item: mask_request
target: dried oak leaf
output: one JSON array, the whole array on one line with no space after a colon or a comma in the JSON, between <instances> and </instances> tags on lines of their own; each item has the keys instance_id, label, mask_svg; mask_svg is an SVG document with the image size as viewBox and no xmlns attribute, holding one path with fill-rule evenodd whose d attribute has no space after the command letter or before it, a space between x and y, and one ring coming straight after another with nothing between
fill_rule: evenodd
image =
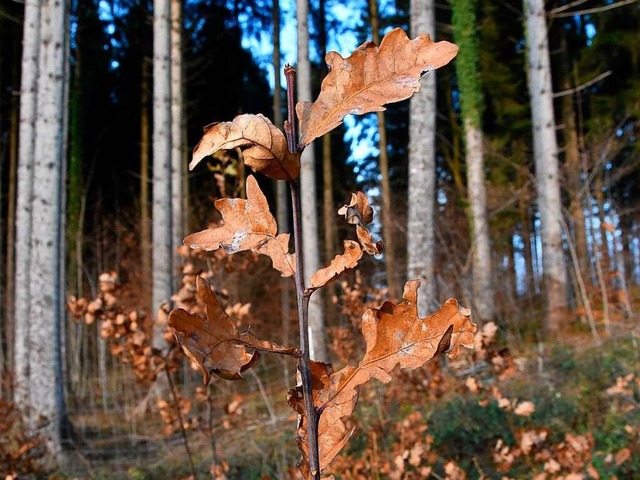
<instances>
[{"instance_id":1,"label":"dried oak leaf","mask_svg":"<svg viewBox=\"0 0 640 480\"><path fill-rule=\"evenodd\" d=\"M241 373L255 364L259 357L259 351L265 351L289 355L296 355L297 349L283 347L268 341L258 339L250 332L239 334L235 325L220 305L213 290L205 279L199 276L195 279L198 296L205 304L206 318L188 312L179 308L172 311L169 316L168 322L171 330L187 355L198 367L202 371L204 384L208 384L212 373L226 379L234 380L242 378ZM253 353L248 353L247 348L253 349Z\"/></svg>"},{"instance_id":2,"label":"dried oak leaf","mask_svg":"<svg viewBox=\"0 0 640 480\"><path fill-rule=\"evenodd\" d=\"M209 251L216 250L221 247L229 254L249 250L253 252L269 256L272 260L274 268L281 272L283 277L292 276L295 272L295 255L288 253L289 243L289 234L277 234L277 223L270 211L266 198L260 189L257 182L253 176L248 176L246 183L246 189L247 199L219 199L215 201L215 206L220 212L224 223L216 228L204 230L187 236L184 240L184 244L194 249Z\"/></svg>"},{"instance_id":3,"label":"dried oak leaf","mask_svg":"<svg viewBox=\"0 0 640 480\"><path fill-rule=\"evenodd\" d=\"M360 191L353 193L351 195L350 203L342 206L338 211L339 216L343 214L348 224L352 224L365 226L372 222L373 218L373 210L369 203L368 199L364 193Z\"/></svg>"},{"instance_id":4,"label":"dried oak leaf","mask_svg":"<svg viewBox=\"0 0 640 480\"><path fill-rule=\"evenodd\" d=\"M242 148L245 163L255 171L277 180L294 180L299 177L300 165L300 153L289 153L285 136L269 119L260 114L243 114L235 117L233 121L215 123L205 127L205 133L193 152L193 158L189 166L191 170L205 157L213 154L219 150L230 150L236 148Z\"/></svg>"},{"instance_id":5,"label":"dried oak leaf","mask_svg":"<svg viewBox=\"0 0 640 480\"><path fill-rule=\"evenodd\" d=\"M417 293L420 281L412 280L405 284L402 302L397 305L386 301L380 308L367 310L362 317L362 330L366 345L365 355L357 366L347 366L335 373L326 364L312 363L312 376L314 380L314 403L319 413L318 428L320 469L324 469L346 443L353 432L344 422L354 411L358 399L359 387L374 378L386 384L392 379L390 373L397 366L413 369L420 367L440 353L445 353L452 359L458 355L460 347L473 348L477 325L470 321L470 310L459 306L455 299L449 299L433 314L425 318L420 318L417 309ZM289 395L291 406L300 414L297 435L306 444L306 423L304 406L301 402L301 387L296 387ZM303 475L309 470L308 453L304 445L300 467Z\"/></svg>"},{"instance_id":6,"label":"dried oak leaf","mask_svg":"<svg viewBox=\"0 0 640 480\"><path fill-rule=\"evenodd\" d=\"M370 255L378 255L382 253L384 246L382 241L374 242L372 238L371 233L364 227L360 225L356 225L356 233L359 241L363 248L366 253Z\"/></svg>"},{"instance_id":7,"label":"dried oak leaf","mask_svg":"<svg viewBox=\"0 0 640 480\"><path fill-rule=\"evenodd\" d=\"M449 63L456 55L458 47L446 41L434 43L428 35L421 35L413 40L409 39L402 29L394 29L383 38L379 47L369 40L357 48L348 58L344 58L336 52L329 52L324 59L331 70L322 82L321 91L315 102L298 102L296 109L300 122L301 144L305 146L315 139L339 126L347 114L364 114L370 112L385 110L384 105L406 99L420 90L419 78L427 71L436 69Z\"/></svg>"},{"instance_id":8,"label":"dried oak leaf","mask_svg":"<svg viewBox=\"0 0 640 480\"><path fill-rule=\"evenodd\" d=\"M310 289L318 289L334 281L340 276L349 270L356 267L363 254L363 250L371 255L379 254L382 250L382 242L374 243L369 232L364 226L372 222L373 218L373 210L369 204L367 197L363 192L359 191L352 195L350 203L341 207L338 211L338 215L343 215L348 223L356 225L356 229L357 235L360 245L356 242L349 240L344 240L344 247L345 253L337 255L331 262L330 265L317 271L311 278Z\"/></svg>"},{"instance_id":9,"label":"dried oak leaf","mask_svg":"<svg viewBox=\"0 0 640 480\"><path fill-rule=\"evenodd\" d=\"M362 257L363 253L361 247L357 242L350 240L343 241L345 253L334 257L329 266L318 270L310 279L311 288L315 289L320 288L332 282L349 269L354 268Z\"/></svg>"},{"instance_id":10,"label":"dried oak leaf","mask_svg":"<svg viewBox=\"0 0 640 480\"><path fill-rule=\"evenodd\" d=\"M374 242L370 233L366 227L373 219L373 210L369 203L368 199L363 192L359 191L352 195L350 203L341 207L338 211L338 215L343 215L348 223L356 225L356 233L359 241L364 251L370 255L378 255L382 253L383 249L383 241Z\"/></svg>"}]
</instances>

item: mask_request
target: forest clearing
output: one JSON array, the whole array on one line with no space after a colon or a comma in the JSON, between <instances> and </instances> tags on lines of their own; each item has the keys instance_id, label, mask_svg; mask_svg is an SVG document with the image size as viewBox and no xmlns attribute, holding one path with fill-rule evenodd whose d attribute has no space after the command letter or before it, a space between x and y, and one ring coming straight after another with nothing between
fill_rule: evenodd
<instances>
[{"instance_id":1,"label":"forest clearing","mask_svg":"<svg viewBox=\"0 0 640 480\"><path fill-rule=\"evenodd\" d=\"M566 2L458 0L437 4L429 0L394 1L60 0L14 0L0 4L0 179L2 183L0 238L0 478L99 479L518 479L640 479L640 238L638 234L638 157L640 1L635 0Z\"/></svg>"}]
</instances>

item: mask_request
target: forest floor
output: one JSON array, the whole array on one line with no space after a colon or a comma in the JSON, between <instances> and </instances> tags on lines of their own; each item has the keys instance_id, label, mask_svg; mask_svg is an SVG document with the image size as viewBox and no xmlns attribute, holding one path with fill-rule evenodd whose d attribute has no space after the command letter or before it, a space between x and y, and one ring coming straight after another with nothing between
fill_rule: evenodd
<instances>
[{"instance_id":1,"label":"forest floor","mask_svg":"<svg viewBox=\"0 0 640 480\"><path fill-rule=\"evenodd\" d=\"M522 342L484 329L484 340L474 353L467 352L455 361L437 360L422 369L401 374L388 385L373 382L362 389L353 425L357 428L349 443L327 471L339 479L417 479L534 478L539 479L640 478L640 318L635 318L614 326L614 334L598 346L586 329L551 343ZM183 413L197 478L258 479L296 478L295 416L286 404L286 384L293 382L293 366L279 361L265 362L242 382L215 381L208 398L193 380L183 390L185 396L193 399ZM69 462L56 478L127 479L187 479L191 472L181 432L168 422L163 423L157 409L134 421L128 418L126 409L112 408L98 413L92 408L77 408L71 416L76 435L76 447L69 452ZM218 466L214 475L210 472L213 462Z\"/></svg>"}]
</instances>

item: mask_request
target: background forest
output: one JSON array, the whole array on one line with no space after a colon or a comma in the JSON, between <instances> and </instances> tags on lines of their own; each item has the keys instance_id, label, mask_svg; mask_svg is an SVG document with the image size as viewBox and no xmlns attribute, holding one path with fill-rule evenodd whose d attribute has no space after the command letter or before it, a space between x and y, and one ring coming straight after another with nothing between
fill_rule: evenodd
<instances>
[{"instance_id":1,"label":"background forest","mask_svg":"<svg viewBox=\"0 0 640 480\"><path fill-rule=\"evenodd\" d=\"M295 363L268 357L240 383L216 379L206 388L171 336L163 334L169 304L196 309L195 274L206 276L235 323L284 345L297 344L294 284L270 269L270 261L248 252L232 256L182 247L182 238L221 220L214 199L243 196L248 173L240 149L216 153L189 172L190 157L206 125L247 113L263 114L281 127L286 116L285 62L297 67L299 99L315 100L326 72L325 52L335 50L345 57L358 45L400 26L413 38L422 33L458 44L459 55L448 65L423 76L421 93L382 112L345 118L344 124L309 147L301 159L306 272L330 263L352 230L335 213L358 189L367 193L376 212L371 230L386 248L313 298L310 314L314 358L341 366L361 354L360 322L364 309L402 298L402 285L410 278L421 278L420 313L424 316L451 296L470 309L479 329L473 350L453 361L435 360L422 369L403 373L389 386L374 382L363 387L352 441L326 471L339 479L488 478L640 478L640 327L640 161L638 141L640 114L640 3L636 0L521 1L470 0L268 1L262 0L1 0L0 5L0 429L0 476L8 478L296 478L295 415L285 403L286 390L295 384ZM283 232L289 231L290 204L281 182L257 176Z\"/></svg>"}]
</instances>

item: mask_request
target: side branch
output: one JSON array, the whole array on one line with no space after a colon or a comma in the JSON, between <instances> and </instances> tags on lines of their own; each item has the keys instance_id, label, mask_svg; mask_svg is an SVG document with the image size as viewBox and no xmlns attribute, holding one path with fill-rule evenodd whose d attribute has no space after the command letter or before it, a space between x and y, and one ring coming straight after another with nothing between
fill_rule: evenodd
<instances>
[{"instance_id":1,"label":"side branch","mask_svg":"<svg viewBox=\"0 0 640 480\"><path fill-rule=\"evenodd\" d=\"M552 97L557 98L577 93L602 80L606 78L612 74L611 69L601 74L579 86L569 89L558 92L553 93Z\"/></svg>"},{"instance_id":2,"label":"side branch","mask_svg":"<svg viewBox=\"0 0 640 480\"><path fill-rule=\"evenodd\" d=\"M558 18L571 17L596 13L599 13L631 4L638 2L638 0L621 0L621 1L608 5L575 11L563 12L558 12L559 9L553 10L549 12L549 16L553 18Z\"/></svg>"}]
</instances>

